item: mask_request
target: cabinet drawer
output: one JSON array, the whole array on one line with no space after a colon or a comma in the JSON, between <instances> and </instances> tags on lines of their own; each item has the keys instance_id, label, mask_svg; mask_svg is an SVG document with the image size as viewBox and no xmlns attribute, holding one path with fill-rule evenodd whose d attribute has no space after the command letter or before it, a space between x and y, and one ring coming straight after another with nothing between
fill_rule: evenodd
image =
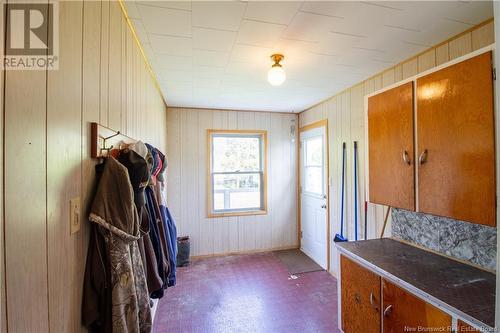
<instances>
[{"instance_id":1,"label":"cabinet drawer","mask_svg":"<svg viewBox=\"0 0 500 333\"><path fill-rule=\"evenodd\" d=\"M342 328L345 333L357 333L361 332L368 333L376 333L380 332L380 311L381 305L380 301L381 283L381 278L376 274L360 266L342 255L341 258L341 298Z\"/></svg>"}]
</instances>

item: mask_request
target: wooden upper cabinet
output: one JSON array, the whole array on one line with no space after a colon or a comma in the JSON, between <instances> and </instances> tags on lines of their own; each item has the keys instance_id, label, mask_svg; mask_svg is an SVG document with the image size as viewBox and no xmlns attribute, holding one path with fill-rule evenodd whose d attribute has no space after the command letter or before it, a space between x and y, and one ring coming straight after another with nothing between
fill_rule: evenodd
<instances>
[{"instance_id":1,"label":"wooden upper cabinet","mask_svg":"<svg viewBox=\"0 0 500 333\"><path fill-rule=\"evenodd\" d=\"M382 310L383 322L383 333L398 333L415 331L416 332L423 331L418 328L425 328L429 332L451 332L451 316L408 292L385 280L382 281L383 297L383 306Z\"/></svg>"},{"instance_id":2,"label":"wooden upper cabinet","mask_svg":"<svg viewBox=\"0 0 500 333\"><path fill-rule=\"evenodd\" d=\"M381 301L381 278L371 271L364 268L341 255L341 296L342 330L346 333L380 333L381 327L381 319L380 315Z\"/></svg>"},{"instance_id":3,"label":"wooden upper cabinet","mask_svg":"<svg viewBox=\"0 0 500 333\"><path fill-rule=\"evenodd\" d=\"M418 169L418 211L491 226L495 226L495 169L494 124L492 68L492 53L488 52L417 79L417 154L419 158Z\"/></svg>"},{"instance_id":4,"label":"wooden upper cabinet","mask_svg":"<svg viewBox=\"0 0 500 333\"><path fill-rule=\"evenodd\" d=\"M415 210L414 181L414 129L413 120L414 116L413 109L413 81L368 98L369 171L369 201L375 203L411 210Z\"/></svg>"}]
</instances>

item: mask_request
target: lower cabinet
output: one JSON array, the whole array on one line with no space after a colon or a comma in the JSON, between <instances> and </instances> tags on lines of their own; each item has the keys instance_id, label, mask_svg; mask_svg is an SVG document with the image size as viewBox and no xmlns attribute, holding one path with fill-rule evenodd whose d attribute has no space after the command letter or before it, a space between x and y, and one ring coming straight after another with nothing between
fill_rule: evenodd
<instances>
[{"instance_id":1,"label":"lower cabinet","mask_svg":"<svg viewBox=\"0 0 500 333\"><path fill-rule=\"evenodd\" d=\"M451 316L426 302L393 284L385 280L382 280L383 304L382 312L383 318L383 333L414 332L451 332L452 319Z\"/></svg>"},{"instance_id":2,"label":"lower cabinet","mask_svg":"<svg viewBox=\"0 0 500 333\"><path fill-rule=\"evenodd\" d=\"M476 329L471 326L460 320L458 320L457 327L457 333L464 332L469 332L467 333L476 332L480 332L480 330Z\"/></svg>"},{"instance_id":3,"label":"lower cabinet","mask_svg":"<svg viewBox=\"0 0 500 333\"><path fill-rule=\"evenodd\" d=\"M342 255L340 255L341 277L341 325L344 333L376 333L433 332L451 332L452 318L446 313L399 287L383 279L378 275Z\"/></svg>"},{"instance_id":4,"label":"lower cabinet","mask_svg":"<svg viewBox=\"0 0 500 333\"><path fill-rule=\"evenodd\" d=\"M381 302L380 298L381 292L381 278L376 274L364 268L343 256L341 256L341 297L342 303L341 307L342 317L342 330L346 333L371 333L380 332L381 324L381 314L380 316Z\"/></svg>"}]
</instances>

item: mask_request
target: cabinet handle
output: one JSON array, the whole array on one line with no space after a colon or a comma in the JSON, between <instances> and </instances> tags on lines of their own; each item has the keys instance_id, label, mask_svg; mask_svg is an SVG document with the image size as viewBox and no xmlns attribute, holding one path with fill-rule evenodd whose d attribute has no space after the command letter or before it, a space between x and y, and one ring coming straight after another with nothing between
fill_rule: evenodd
<instances>
[{"instance_id":1,"label":"cabinet handle","mask_svg":"<svg viewBox=\"0 0 500 333\"><path fill-rule=\"evenodd\" d=\"M409 155L407 151L405 150L404 149L403 155L403 159L404 163L407 163L405 164L411 165L411 158L410 160Z\"/></svg>"},{"instance_id":2,"label":"cabinet handle","mask_svg":"<svg viewBox=\"0 0 500 333\"><path fill-rule=\"evenodd\" d=\"M420 155L419 160L419 164L422 165L426 163L428 154L428 150L426 148Z\"/></svg>"},{"instance_id":3,"label":"cabinet handle","mask_svg":"<svg viewBox=\"0 0 500 333\"><path fill-rule=\"evenodd\" d=\"M370 295L370 303L373 308L377 311L379 310L379 309L375 303L375 298L373 294L373 292L371 292Z\"/></svg>"},{"instance_id":4,"label":"cabinet handle","mask_svg":"<svg viewBox=\"0 0 500 333\"><path fill-rule=\"evenodd\" d=\"M325 209L328 207L326 206L328 205L324 204L320 206L322 207L321 208Z\"/></svg>"},{"instance_id":5,"label":"cabinet handle","mask_svg":"<svg viewBox=\"0 0 500 333\"><path fill-rule=\"evenodd\" d=\"M383 317L387 317L391 314L392 310L393 305L392 307L392 305L388 305L384 310L383 315L385 316Z\"/></svg>"}]
</instances>

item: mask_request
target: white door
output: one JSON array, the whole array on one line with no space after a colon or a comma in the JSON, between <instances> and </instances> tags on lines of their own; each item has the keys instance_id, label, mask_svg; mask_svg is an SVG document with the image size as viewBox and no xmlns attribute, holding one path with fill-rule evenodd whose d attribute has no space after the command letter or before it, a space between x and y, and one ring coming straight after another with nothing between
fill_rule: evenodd
<instances>
[{"instance_id":1,"label":"white door","mask_svg":"<svg viewBox=\"0 0 500 333\"><path fill-rule=\"evenodd\" d=\"M301 250L310 257L323 268L327 270L327 208L327 192L327 180L326 127L324 126L300 132L300 143L301 185L300 189L301 203Z\"/></svg>"}]
</instances>

